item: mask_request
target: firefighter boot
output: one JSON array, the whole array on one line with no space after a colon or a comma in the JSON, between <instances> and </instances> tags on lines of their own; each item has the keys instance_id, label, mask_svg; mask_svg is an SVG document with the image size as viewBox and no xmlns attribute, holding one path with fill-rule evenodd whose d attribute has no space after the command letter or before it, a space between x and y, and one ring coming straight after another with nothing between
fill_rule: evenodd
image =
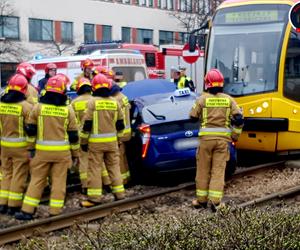
<instances>
[{"instance_id":1,"label":"firefighter boot","mask_svg":"<svg viewBox=\"0 0 300 250\"><path fill-rule=\"evenodd\" d=\"M225 208L225 206L226 208L225 203L220 202L222 203L216 204L212 203L211 206L211 211L214 213Z\"/></svg>"},{"instance_id":2,"label":"firefighter boot","mask_svg":"<svg viewBox=\"0 0 300 250\"><path fill-rule=\"evenodd\" d=\"M125 199L125 192L122 192L118 193L114 193L114 197L117 202L117 200L121 200Z\"/></svg>"},{"instance_id":3,"label":"firefighter boot","mask_svg":"<svg viewBox=\"0 0 300 250\"><path fill-rule=\"evenodd\" d=\"M206 209L207 207L207 202L199 202L198 199L194 199L193 201L192 199L192 206L196 209L200 209L201 208Z\"/></svg>"},{"instance_id":4,"label":"firefighter boot","mask_svg":"<svg viewBox=\"0 0 300 250\"><path fill-rule=\"evenodd\" d=\"M13 216L17 213L21 211L19 210L22 208L18 207L8 207L7 214Z\"/></svg>"},{"instance_id":5,"label":"firefighter boot","mask_svg":"<svg viewBox=\"0 0 300 250\"><path fill-rule=\"evenodd\" d=\"M33 218L33 214L27 213L23 211L21 211L15 214L15 218L18 220L32 220Z\"/></svg>"},{"instance_id":6,"label":"firefighter boot","mask_svg":"<svg viewBox=\"0 0 300 250\"><path fill-rule=\"evenodd\" d=\"M87 208L102 204L101 202L97 202L86 200L84 201L82 201L81 204L82 207L87 207Z\"/></svg>"},{"instance_id":7,"label":"firefighter boot","mask_svg":"<svg viewBox=\"0 0 300 250\"><path fill-rule=\"evenodd\" d=\"M0 213L2 214L6 214L7 212L7 207L8 209L7 205L0 205Z\"/></svg>"}]
</instances>

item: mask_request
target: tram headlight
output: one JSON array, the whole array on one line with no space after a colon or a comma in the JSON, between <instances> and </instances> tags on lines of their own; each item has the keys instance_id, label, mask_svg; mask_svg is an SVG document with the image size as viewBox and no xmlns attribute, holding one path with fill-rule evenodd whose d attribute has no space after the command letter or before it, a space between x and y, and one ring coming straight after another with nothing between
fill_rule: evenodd
<instances>
[{"instance_id":1,"label":"tram headlight","mask_svg":"<svg viewBox=\"0 0 300 250\"><path fill-rule=\"evenodd\" d=\"M252 116L255 112L254 109L251 108L249 111L249 112Z\"/></svg>"},{"instance_id":2,"label":"tram headlight","mask_svg":"<svg viewBox=\"0 0 300 250\"><path fill-rule=\"evenodd\" d=\"M262 105L262 107L266 109L267 108L269 107L269 103L267 102L263 102Z\"/></svg>"},{"instance_id":3,"label":"tram headlight","mask_svg":"<svg viewBox=\"0 0 300 250\"><path fill-rule=\"evenodd\" d=\"M262 106L261 108L260 106L256 108L256 112L259 113L261 113L263 109L262 110Z\"/></svg>"},{"instance_id":4,"label":"tram headlight","mask_svg":"<svg viewBox=\"0 0 300 250\"><path fill-rule=\"evenodd\" d=\"M293 114L297 114L298 112L298 110L297 109L293 109Z\"/></svg>"}]
</instances>

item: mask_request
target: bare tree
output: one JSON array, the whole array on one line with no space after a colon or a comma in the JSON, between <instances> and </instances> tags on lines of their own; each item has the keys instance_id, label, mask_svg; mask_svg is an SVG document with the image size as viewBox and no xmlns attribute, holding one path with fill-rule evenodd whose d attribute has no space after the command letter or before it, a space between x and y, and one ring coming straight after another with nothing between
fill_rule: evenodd
<instances>
[{"instance_id":1,"label":"bare tree","mask_svg":"<svg viewBox=\"0 0 300 250\"><path fill-rule=\"evenodd\" d=\"M75 51L76 47L77 48L76 44L77 44L75 41L76 39L68 41L63 41L61 38L61 41L56 40L53 33L53 29L49 29L49 27L45 26L43 26L42 29L43 33L47 34L48 38L49 38L48 45L43 48L42 51L44 51L47 55L54 56L52 55L59 56L60 56L72 51Z\"/></svg>"},{"instance_id":2,"label":"bare tree","mask_svg":"<svg viewBox=\"0 0 300 250\"><path fill-rule=\"evenodd\" d=\"M202 26L207 20L209 18L213 15L214 12L217 7L223 0L193 0L191 1L181 1L179 8L179 10L170 12L170 16L172 16L178 20L187 33L188 33Z\"/></svg>"},{"instance_id":3,"label":"bare tree","mask_svg":"<svg viewBox=\"0 0 300 250\"><path fill-rule=\"evenodd\" d=\"M14 32L18 27L15 22L12 22L12 18L15 14L15 9L11 1L9 0L0 0L0 52L0 56L1 60L8 61L13 61L18 62L24 59L25 52L26 52L22 45L22 42L18 41L18 37L10 37L5 35L4 31L5 29L8 33L10 32ZM17 39L12 39L12 38L16 38Z\"/></svg>"},{"instance_id":4,"label":"bare tree","mask_svg":"<svg viewBox=\"0 0 300 250\"><path fill-rule=\"evenodd\" d=\"M55 39L53 39L50 43L50 45L45 48L46 50L52 54L60 56L76 50L78 46L75 45L77 44L73 42L71 43L67 43L55 41Z\"/></svg>"}]
</instances>

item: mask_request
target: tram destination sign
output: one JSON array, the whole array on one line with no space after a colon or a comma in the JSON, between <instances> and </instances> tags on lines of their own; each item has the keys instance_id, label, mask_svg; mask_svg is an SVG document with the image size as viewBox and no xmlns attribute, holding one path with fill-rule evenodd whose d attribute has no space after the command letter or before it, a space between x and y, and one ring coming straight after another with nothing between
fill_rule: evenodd
<instances>
[{"instance_id":1,"label":"tram destination sign","mask_svg":"<svg viewBox=\"0 0 300 250\"><path fill-rule=\"evenodd\" d=\"M278 11L276 10L252 10L254 11L250 11L230 12L225 14L225 23L228 24L232 24L251 23L258 23L271 22L278 21Z\"/></svg>"}]
</instances>

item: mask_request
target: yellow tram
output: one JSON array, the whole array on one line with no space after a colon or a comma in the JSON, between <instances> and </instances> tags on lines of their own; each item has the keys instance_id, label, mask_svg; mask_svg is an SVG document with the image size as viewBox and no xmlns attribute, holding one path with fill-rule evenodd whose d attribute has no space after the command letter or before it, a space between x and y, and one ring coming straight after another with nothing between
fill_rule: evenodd
<instances>
[{"instance_id":1,"label":"yellow tram","mask_svg":"<svg viewBox=\"0 0 300 250\"><path fill-rule=\"evenodd\" d=\"M224 75L224 91L234 97L243 110L245 118L245 127L238 144L238 149L256 150L268 152L297 152L300 148L300 34L295 31L289 22L289 11L296 1L292 0L227 0L222 3L217 10L210 24L206 47L205 71L217 67Z\"/></svg>"}]
</instances>

